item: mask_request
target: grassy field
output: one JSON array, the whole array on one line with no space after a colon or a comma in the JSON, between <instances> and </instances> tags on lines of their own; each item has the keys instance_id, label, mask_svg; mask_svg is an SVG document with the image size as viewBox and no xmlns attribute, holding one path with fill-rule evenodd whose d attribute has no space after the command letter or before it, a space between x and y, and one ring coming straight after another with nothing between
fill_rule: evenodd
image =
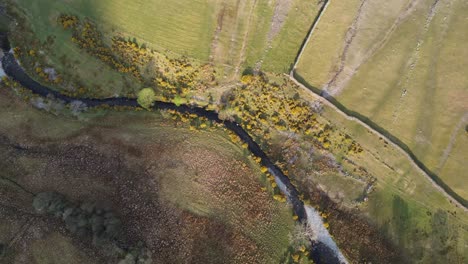
<instances>
[{"instance_id":1,"label":"grassy field","mask_svg":"<svg viewBox=\"0 0 468 264\"><path fill-rule=\"evenodd\" d=\"M189 55L201 60L208 60L210 45L216 25L216 19L215 14L219 7L220 1L206 1L200 0L194 1L182 0L174 1L169 4L163 0L137 1L120 0L116 1L101 1L75 0L64 2L51 1L45 0L41 1L17 0L17 4L23 8L28 14L35 31L39 38L45 38L52 33L49 27L55 23L55 18L61 13L70 13L80 15L80 17L87 17L94 20L110 31L114 30L118 32L127 33L143 42L151 43L162 50L169 49L176 53Z\"/></svg>"},{"instance_id":2,"label":"grassy field","mask_svg":"<svg viewBox=\"0 0 468 264\"><path fill-rule=\"evenodd\" d=\"M459 149L467 149L466 140L460 136L467 121L464 117L468 109L466 103L468 96L466 87L468 80L462 69L467 67L466 60L459 60L468 53L465 43L468 39L462 33L466 25L464 15L468 9L466 1L455 1L433 5L433 1L423 1L411 6L408 1L384 2L392 8L383 9L379 2L365 2L357 23L353 24L350 19L342 25L341 33L354 24L357 31L348 48L347 56L343 57L343 70L338 73L341 63L338 59L343 53L344 42L331 37L324 41L320 41L322 35L334 32L328 28L327 15L334 17L333 9L327 11L298 66L298 72L311 85L325 90L332 95L346 108L367 117L407 145L424 164L466 200L468 196L466 189L466 177L462 177L468 169L466 163L460 162L467 157ZM330 43L341 43L340 49L328 49ZM319 53L333 52L334 56L320 57ZM357 13L351 9L345 13L355 17ZM386 10L387 15L379 15L380 10ZM345 7L340 3L334 3L341 8ZM330 82L336 74L335 80Z\"/></svg>"},{"instance_id":3,"label":"grassy field","mask_svg":"<svg viewBox=\"0 0 468 264\"><path fill-rule=\"evenodd\" d=\"M360 211L367 215L369 221L377 226L382 233L392 239L408 257L411 263L426 263L433 259L438 263L462 263L467 260L468 256L465 249L468 236L468 218L465 211L449 202L446 198L395 149L361 126L342 117L332 109L324 107L321 117L340 128L341 131L350 135L363 147L364 151L357 155L347 155L349 159L358 166L362 166L378 180L368 201L359 207ZM457 142L464 140L461 136L466 136L464 130L459 133L453 152L462 151ZM300 95L313 101L316 97L302 90ZM327 188L336 184L323 181L321 183ZM434 250L423 250L428 247Z\"/></svg>"},{"instance_id":4,"label":"grassy field","mask_svg":"<svg viewBox=\"0 0 468 264\"><path fill-rule=\"evenodd\" d=\"M72 201L95 201L106 204L117 211L124 223L124 231L131 241L143 240L153 253L153 261L160 263L175 262L219 263L228 259L236 263L278 263L287 252L289 244L289 234L294 225L291 209L284 203L276 202L269 193L261 190L263 186L260 169L246 154L244 149L230 142L226 133L220 129L205 131L191 131L184 125L177 125L159 114L126 112L110 114L105 113L84 115L81 121L65 116L56 116L36 110L18 100L9 91L3 90L0 97L1 114L0 119L2 167L0 187L0 210L4 216L1 221L0 230L10 230L1 233L0 244L12 241L5 257L13 263L20 258L27 259L31 262L54 263L62 261L69 263L102 263L105 259L102 252L93 248L84 240L71 236L52 218L36 216L32 211L31 204L32 195L11 183L11 179L23 188L34 193L53 190L64 194ZM13 148L19 144L28 149L24 151Z\"/></svg>"},{"instance_id":5,"label":"grassy field","mask_svg":"<svg viewBox=\"0 0 468 264\"><path fill-rule=\"evenodd\" d=\"M40 1L20 0L11 0L14 5L20 8L27 18L27 24L32 27L35 37L43 42L50 36L54 36L56 41L51 49L54 54L49 54L51 63L55 65L60 64L60 58L65 56L74 63L75 75L86 76L92 80L86 80L87 85L100 85L93 81L91 69L104 67L81 53L69 39L69 35L56 25L56 17L60 14L64 13L77 15L81 18L88 18L96 22L107 38L117 34L137 39L138 43L144 43L158 51L173 56L187 56L203 63L213 63L218 69L220 81L233 81L247 67L262 65L265 71L287 72L307 32L319 9L318 3L297 0L279 1L258 0L240 1L201 0L193 1L181 0L168 2L163 0L139 1L120 0L116 1L101 1L75 0L63 2L44 0ZM123 77L105 72L100 75L106 86L115 86L114 90L117 94L130 83L122 81ZM61 70L68 73L66 67L57 66Z\"/></svg>"},{"instance_id":6,"label":"grassy field","mask_svg":"<svg viewBox=\"0 0 468 264\"><path fill-rule=\"evenodd\" d=\"M313 87L320 87L325 84L330 77L332 71L336 70L336 66L341 56L340 56L343 49L346 36L349 26L355 17L360 5L361 1L356 0L351 1L337 2L332 1L327 8L320 21L316 26L314 33L305 49L305 50L298 62L296 71L308 81Z\"/></svg>"},{"instance_id":7,"label":"grassy field","mask_svg":"<svg viewBox=\"0 0 468 264\"><path fill-rule=\"evenodd\" d=\"M76 89L78 85L93 91L98 95L106 97L112 96L118 94L125 94L138 91L141 87L130 78L113 70L104 63L85 52L71 41L72 33L65 30L57 23L57 16L62 12L72 12L72 9L67 9L58 2L51 3L52 7L48 7L46 3L34 2L30 3L26 1L20 2L14 7L24 5L28 7L24 14L26 25L22 25L32 30L32 32L25 31L23 27L17 28L10 36L11 45L20 47L27 52L31 49L46 53L46 58L44 63L55 69L58 74L65 77L65 80L70 83L67 87L58 88L68 90L71 88ZM47 41L50 36L54 41ZM34 19L34 23L30 23L30 19Z\"/></svg>"},{"instance_id":8,"label":"grassy field","mask_svg":"<svg viewBox=\"0 0 468 264\"><path fill-rule=\"evenodd\" d=\"M327 215L331 231L341 249L356 262L389 263L402 263L394 259L400 254L410 263L419 262L424 263L433 258L442 260L463 262L467 257L463 250L466 244L468 218L465 209L453 203L415 166L395 147L357 122L348 120L328 105L322 104L322 110L313 115L297 115L298 112L313 111L309 108L303 109L293 108L292 98L312 103L319 109L316 95L289 83L287 76L282 79L269 76L271 83L277 83L279 88L270 86L264 82L260 83L253 76L250 80L250 85L232 92L234 100L229 103L229 107L238 113L239 119L255 121L242 123L262 144L263 138L271 138L263 147L271 158L289 175L293 183L311 204ZM303 126L313 119L312 127L306 131L298 130L293 123L296 117ZM439 240L443 233L439 232L439 228L449 230L450 238ZM431 245L431 250L424 250L432 243L441 240L438 247ZM250 124L264 124L268 127L259 129ZM275 124L275 118L283 120L282 124ZM284 110L281 103L293 109ZM335 203L326 203L331 198ZM255 107L255 111L244 106ZM385 238L395 244L386 243Z\"/></svg>"},{"instance_id":9,"label":"grassy field","mask_svg":"<svg viewBox=\"0 0 468 264\"><path fill-rule=\"evenodd\" d=\"M307 33L316 17L321 6L317 1L303 1L297 0L291 2L287 19L283 22L283 26L271 42L271 48L268 47L263 59L262 70L270 72L289 72L291 66Z\"/></svg>"}]
</instances>

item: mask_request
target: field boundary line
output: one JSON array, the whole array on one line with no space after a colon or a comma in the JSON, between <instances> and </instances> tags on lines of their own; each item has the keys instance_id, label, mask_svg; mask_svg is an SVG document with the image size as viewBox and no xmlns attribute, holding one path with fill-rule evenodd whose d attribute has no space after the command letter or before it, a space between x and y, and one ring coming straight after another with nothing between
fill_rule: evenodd
<instances>
[{"instance_id":1,"label":"field boundary line","mask_svg":"<svg viewBox=\"0 0 468 264\"><path fill-rule=\"evenodd\" d=\"M466 213L468 210L468 202L462 197L455 192L434 173L429 170L403 142L375 123L367 117L355 112L352 112L332 97L326 97L321 93L319 89L310 86L301 76L297 74L295 70L299 61L305 50L317 26L328 7L331 0L326 0L317 17L313 23L300 49L289 74L284 74L292 81L301 88L308 92L313 94L318 98L320 102L327 105L346 119L357 123L363 126L371 132L389 142L395 148L402 153L419 172L428 179L433 186L445 196L447 197L450 202L462 208ZM366 118L368 121L364 121ZM437 4L438 0L435 1Z\"/></svg>"},{"instance_id":2,"label":"field boundary line","mask_svg":"<svg viewBox=\"0 0 468 264\"><path fill-rule=\"evenodd\" d=\"M315 30L315 29L322 17L328 7L330 0L325 0L325 2L320 9L318 15L313 22L311 27L305 39L301 45L300 49L296 57L293 65L290 72L290 74L292 77L296 68L300 58L302 55L312 36Z\"/></svg>"},{"instance_id":3,"label":"field boundary line","mask_svg":"<svg viewBox=\"0 0 468 264\"><path fill-rule=\"evenodd\" d=\"M452 202L458 206L464 209L465 212L468 212L467 204L466 200L457 194L436 175L433 173L427 171L429 171L422 162L420 162L412 152L406 150L401 146L396 141L393 136L389 137L379 131L358 117L347 113L342 110L327 98L305 86L305 85L296 79L293 72L293 75L287 75L291 81L293 81L296 85L305 90L309 93L313 93L317 97L320 102L325 104L331 108L342 116L346 119L357 123L365 127L367 130L389 142L392 146L402 153L419 172L429 180L434 187L438 190Z\"/></svg>"}]
</instances>

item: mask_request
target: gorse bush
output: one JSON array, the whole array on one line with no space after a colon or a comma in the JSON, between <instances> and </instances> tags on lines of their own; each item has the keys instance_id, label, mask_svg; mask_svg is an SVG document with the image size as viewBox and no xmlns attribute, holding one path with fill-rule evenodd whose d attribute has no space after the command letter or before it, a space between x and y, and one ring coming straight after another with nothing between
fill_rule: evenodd
<instances>
[{"instance_id":1,"label":"gorse bush","mask_svg":"<svg viewBox=\"0 0 468 264\"><path fill-rule=\"evenodd\" d=\"M132 75L137 82L154 88L158 95L168 100L172 99L176 96L185 97L195 91L199 92L204 91L209 87L217 85L216 76L216 72L211 64L205 63L201 64L184 57L172 58L154 51L146 47L146 45L139 45L135 39L131 40L127 40L120 35L113 36L109 41L101 34L96 25L87 19L81 20L75 16L62 14L58 18L58 23L65 29L71 31L73 35L72 41L88 53L97 58L119 72Z\"/></svg>"},{"instance_id":2,"label":"gorse bush","mask_svg":"<svg viewBox=\"0 0 468 264\"><path fill-rule=\"evenodd\" d=\"M268 141L272 136L272 131L287 131L291 133L313 137L318 145L325 149L339 149L347 152L356 154L363 151L362 147L348 135L340 134L335 127L324 123L318 118L321 110L315 105L306 100L300 98L300 95L296 92L296 85L284 77L281 82L277 83L269 80L267 76L263 74L257 75L246 75L242 76L241 81L242 85L235 88L224 95L222 99L224 111L229 111L234 118L240 122L245 129L262 140Z\"/></svg>"}]
</instances>

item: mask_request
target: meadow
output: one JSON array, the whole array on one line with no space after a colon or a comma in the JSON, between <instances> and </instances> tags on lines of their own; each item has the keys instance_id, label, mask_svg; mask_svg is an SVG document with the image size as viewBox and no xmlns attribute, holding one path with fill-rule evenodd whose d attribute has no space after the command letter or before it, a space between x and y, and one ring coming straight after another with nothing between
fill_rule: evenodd
<instances>
[{"instance_id":1,"label":"meadow","mask_svg":"<svg viewBox=\"0 0 468 264\"><path fill-rule=\"evenodd\" d=\"M93 248L86 239L69 234L55 218L35 214L31 207L32 193L55 191L63 194L72 201L94 201L114 209L122 219L126 236L130 241L142 240L153 253L153 261L164 262L168 259L178 262L190 261L212 263L228 259L236 263L254 263L260 260L264 263L279 263L288 253L290 244L289 233L295 228L292 212L288 205L274 200L263 180L259 166L247 155L246 150L230 141L226 132L218 128L191 131L186 124L176 124L168 113L126 112L109 113L101 110L84 114L80 120L63 114L57 116L35 109L20 100L7 88L3 88L0 95L1 118L2 122L0 126L2 156L0 180L0 210L4 216L0 223L0 230L9 230L0 234L0 244L8 245L3 261L14 262L20 258L35 262L101 263L106 261L105 249ZM23 148L15 148L19 143Z\"/></svg>"},{"instance_id":2,"label":"meadow","mask_svg":"<svg viewBox=\"0 0 468 264\"><path fill-rule=\"evenodd\" d=\"M17 9L25 19L24 23L31 27L33 34L30 39L17 42L19 46L31 46L31 39L37 39L42 43L51 37L55 40L48 52L51 64L58 64L59 60L65 58L74 63L76 74L64 68L58 68L68 75L92 76L92 69L105 67L82 53L70 40L70 36L57 25L56 20L60 14L76 15L81 19L89 19L96 23L105 36L109 38L115 35L136 39L139 44L143 44L163 54L173 57L185 56L199 63L211 63L217 68L219 81L226 83L237 79L245 68L260 68L267 71L282 72L288 71L306 34L320 7L318 2L306 2L298 0L278 1L259 0L237 1L198 0L194 1L182 0L167 2L162 0L140 1L119 0L115 1L101 1L75 0L63 2L44 0L39 1L21 0L11 0L12 7ZM120 93L125 86L132 85L128 80L122 81L123 77L104 71L100 76L106 83L116 93ZM85 83L90 86L97 83L90 80Z\"/></svg>"},{"instance_id":3,"label":"meadow","mask_svg":"<svg viewBox=\"0 0 468 264\"><path fill-rule=\"evenodd\" d=\"M347 133L363 147L364 151L356 155L347 155L348 159L357 166L363 166L370 175L374 176L377 180L367 202L356 207L365 215L367 220L378 228L382 234L392 240L406 257L410 263L418 262L425 263L435 259L440 262L463 263L468 257L465 250L468 233L468 219L465 209L455 205L437 190L426 177L417 170L400 152L380 138L355 122L347 120L331 108L324 106L321 118L338 127L341 133ZM336 236L339 247L343 247L340 243L347 245L348 241L338 234L346 231L340 229L330 215L329 220L332 227L331 233L337 232ZM318 100L316 96L302 89L299 95L304 99L312 101ZM336 185L316 180L326 187ZM291 172L294 176L301 169L299 166ZM300 184L303 192L307 193L307 185ZM422 250L430 245L433 250L429 251ZM299 183L305 180L299 178ZM455 151L461 151L457 147Z\"/></svg>"},{"instance_id":4,"label":"meadow","mask_svg":"<svg viewBox=\"0 0 468 264\"><path fill-rule=\"evenodd\" d=\"M466 87L468 80L462 69L467 68L466 60L461 60L467 53L466 36L461 34L467 26L463 19L468 7L465 1L454 1L434 4L432 0L415 3L408 1L383 1L365 2L361 8L351 8L344 12L342 3L331 3L298 64L297 72L310 85L332 96L344 109L370 119L389 134L397 138L404 144L434 173L462 197L467 198L465 173L468 167L463 161L467 156L460 151L467 148L467 138L463 128L467 123L466 110L467 92ZM335 12L343 12L351 17L342 23L332 23L336 17ZM335 27L341 26L335 30L330 30L331 24ZM330 43L337 43L338 47L334 48ZM381 4L385 4L389 8L382 8ZM330 34L327 40L322 36ZM330 35L336 33L336 38Z\"/></svg>"},{"instance_id":5,"label":"meadow","mask_svg":"<svg viewBox=\"0 0 468 264\"><path fill-rule=\"evenodd\" d=\"M349 25L351 24L358 10L361 1L355 0L343 2L331 2L323 14L319 22L315 27L313 34L305 48L305 50L299 59L296 67L296 71L307 80L309 84L315 87L322 87L330 77L330 72L335 70L337 64L340 57L340 53L343 48L343 44L345 40Z\"/></svg>"}]
</instances>

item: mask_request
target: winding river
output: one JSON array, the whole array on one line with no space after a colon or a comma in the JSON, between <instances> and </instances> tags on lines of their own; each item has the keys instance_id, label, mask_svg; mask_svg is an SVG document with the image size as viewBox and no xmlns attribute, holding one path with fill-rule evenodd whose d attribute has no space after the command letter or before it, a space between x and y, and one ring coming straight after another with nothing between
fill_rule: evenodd
<instances>
[{"instance_id":1,"label":"winding river","mask_svg":"<svg viewBox=\"0 0 468 264\"><path fill-rule=\"evenodd\" d=\"M302 223L307 223L308 227L313 230L314 236L312 242L311 256L315 263L325 263L329 264L338 263L347 263L345 258L330 235L328 231L323 225L322 219L318 213L313 207L307 206L299 199L299 194L296 188L291 184L290 180L268 157L253 139L238 123L231 121L221 120L216 112L199 107L184 105L177 106L173 103L156 101L153 107L154 110L173 110L183 113L194 114L205 117L210 120L222 124L237 135L248 145L248 149L256 156L261 158L261 165L265 166L274 177L281 190L287 197L289 202L292 206L294 212ZM11 51L7 36L0 33L0 43L3 53L1 60L0 72L2 72L39 96L46 97L51 96L66 103L79 102L86 104L87 107L94 107L102 105L138 107L137 99L124 97L107 98L103 99L85 98L75 98L64 95L52 89L42 85L31 78L18 63Z\"/></svg>"}]
</instances>

